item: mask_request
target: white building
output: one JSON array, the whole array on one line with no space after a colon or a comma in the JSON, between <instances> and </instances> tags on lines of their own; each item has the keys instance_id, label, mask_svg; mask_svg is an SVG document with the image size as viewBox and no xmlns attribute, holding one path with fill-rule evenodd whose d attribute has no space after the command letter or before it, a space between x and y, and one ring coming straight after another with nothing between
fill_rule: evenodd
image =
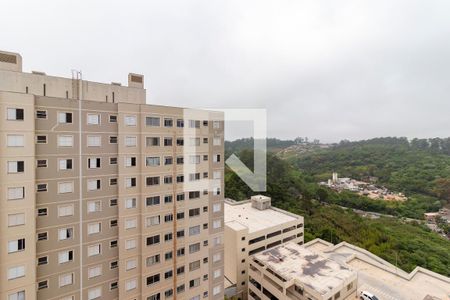
<instances>
[{"instance_id":1,"label":"white building","mask_svg":"<svg viewBox=\"0 0 450 300\"><path fill-rule=\"evenodd\" d=\"M239 202L228 199L225 200L224 208L225 218L225 279L226 295L246 299L247 295L248 277L248 258L249 256L289 241L302 245L304 240L304 221L302 217L271 206L271 199L265 196L257 195L248 200Z\"/></svg>"}]
</instances>

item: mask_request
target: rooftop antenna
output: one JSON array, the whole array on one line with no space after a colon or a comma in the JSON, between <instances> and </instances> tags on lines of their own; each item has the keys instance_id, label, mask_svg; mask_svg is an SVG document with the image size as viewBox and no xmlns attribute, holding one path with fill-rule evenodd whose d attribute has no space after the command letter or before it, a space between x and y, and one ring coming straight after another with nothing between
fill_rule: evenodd
<instances>
[{"instance_id":1,"label":"rooftop antenna","mask_svg":"<svg viewBox=\"0 0 450 300\"><path fill-rule=\"evenodd\" d=\"M81 70L77 70L73 69L71 70L72 76L72 94L74 99L81 100L81 88L82 74Z\"/></svg>"}]
</instances>

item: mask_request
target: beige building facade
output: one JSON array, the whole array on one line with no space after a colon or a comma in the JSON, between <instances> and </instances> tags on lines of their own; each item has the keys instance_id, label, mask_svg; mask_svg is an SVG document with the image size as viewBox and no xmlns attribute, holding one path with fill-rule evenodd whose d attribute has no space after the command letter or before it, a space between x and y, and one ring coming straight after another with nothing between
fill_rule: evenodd
<instances>
[{"instance_id":1,"label":"beige building facade","mask_svg":"<svg viewBox=\"0 0 450 300\"><path fill-rule=\"evenodd\" d=\"M224 174L223 119L220 113L146 104L146 94L143 75L129 73L127 86L84 81L78 71L70 78L48 76L42 72L22 73L22 57L17 53L0 52L0 219L2 223L0 237L3 246L0 250L0 300L45 299L73 300L78 299L223 299L224 247L223 178Z\"/></svg>"},{"instance_id":2,"label":"beige building facade","mask_svg":"<svg viewBox=\"0 0 450 300\"><path fill-rule=\"evenodd\" d=\"M242 299L247 299L249 263L249 256L256 254L265 250L290 241L297 244L302 245L304 240L304 221L302 217L271 206L271 198L266 196L256 195L245 201L234 201L230 199L225 199L225 279L226 295Z\"/></svg>"}]
</instances>

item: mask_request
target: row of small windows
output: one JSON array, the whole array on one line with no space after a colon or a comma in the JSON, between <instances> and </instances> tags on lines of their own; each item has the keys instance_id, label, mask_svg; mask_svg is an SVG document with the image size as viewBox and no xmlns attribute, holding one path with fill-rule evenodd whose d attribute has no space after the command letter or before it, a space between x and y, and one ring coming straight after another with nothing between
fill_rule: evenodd
<instances>
[{"instance_id":1,"label":"row of small windows","mask_svg":"<svg viewBox=\"0 0 450 300\"><path fill-rule=\"evenodd\" d=\"M146 126L155 127L161 127L162 124L165 127L174 127L174 118L160 117L148 116L144 118ZM23 108L7 108L7 120L18 121L24 120L25 115ZM73 123L73 113L69 112L58 112L58 122L62 124ZM97 125L101 124L101 115L96 113L87 113L86 121L88 125ZM125 125L130 126L137 126L137 115L125 115L124 118ZM36 119L47 119L47 110L36 110ZM200 128L201 120L188 120L188 124L189 128ZM185 119L175 119L176 127L181 128L185 126ZM109 115L108 119L110 123L117 123L117 115ZM220 128L220 121L213 121L213 128L216 129ZM205 127L209 125L209 121L205 119L202 123Z\"/></svg>"},{"instance_id":2,"label":"row of small windows","mask_svg":"<svg viewBox=\"0 0 450 300\"><path fill-rule=\"evenodd\" d=\"M158 186L163 182L165 184L173 184L173 179L172 175L162 176L163 180L162 182L160 176L147 177L145 182L147 187ZM8 200L17 200L25 198L25 187L8 187ZM73 181L69 181L65 182L58 182L57 189L57 193L60 194L73 193L75 187ZM87 191L92 192L102 190L102 179L87 179ZM133 188L137 187L137 177L126 177L124 181L125 188ZM49 192L48 183L38 183L36 186L36 192ZM189 199L195 199L200 198L201 191L189 192ZM221 187L212 187L212 195L215 196L221 195ZM184 182L184 175L176 175L176 183L180 184ZM118 182L118 178L109 178L109 186L115 186ZM190 175L190 181L196 180L198 172ZM209 190L203 190L203 195L209 195Z\"/></svg>"},{"instance_id":3,"label":"row of small windows","mask_svg":"<svg viewBox=\"0 0 450 300\"><path fill-rule=\"evenodd\" d=\"M25 147L25 136L22 134L7 134L7 147ZM57 135L57 147L74 147L74 135ZM86 145L89 147L102 147L102 135L87 135L86 140ZM137 143L138 139L137 136L124 136L124 145L127 147L137 147ZM160 137L146 137L145 139L147 147L151 147L160 146ZM35 140L36 144L48 144L48 135L36 135ZM200 138L190 138L190 146L200 146ZM166 146L172 146L173 138L165 137L163 145ZM109 144L117 144L118 141L117 136L109 136ZM214 146L221 146L221 138L214 137ZM177 138L177 146L184 146L184 138ZM203 138L203 143L208 143L208 138ZM220 162L220 154L219 157L215 162Z\"/></svg>"},{"instance_id":4,"label":"row of small windows","mask_svg":"<svg viewBox=\"0 0 450 300\"><path fill-rule=\"evenodd\" d=\"M25 198L26 195L25 186L7 187L7 200L21 200ZM58 182L57 187L57 193L62 194L73 193L75 188L73 181L69 181L65 182ZM97 191L102 189L102 179L87 179L87 191ZM189 191L187 194L189 199L197 199L201 197L201 194L208 196L209 192L206 188L203 192L199 191ZM133 188L137 186L137 179L134 177L125 178L125 188ZM160 185L160 179L159 175L154 177L147 177L146 182L147 186ZM38 183L36 186L36 192L48 192L49 188L47 183ZM155 196L159 198L151 197L147 197L146 202L148 207L152 203L160 202L159 196ZM217 196L221 194L221 187L213 187L212 192L213 196ZM181 193L176 195L177 201L185 200L185 193ZM172 184L172 176L164 176L164 182ZM108 183L112 186L117 184L117 178L110 178ZM183 174L182 175L177 176L177 182L183 182L184 178ZM171 196L165 196L165 203L171 202Z\"/></svg>"}]
</instances>

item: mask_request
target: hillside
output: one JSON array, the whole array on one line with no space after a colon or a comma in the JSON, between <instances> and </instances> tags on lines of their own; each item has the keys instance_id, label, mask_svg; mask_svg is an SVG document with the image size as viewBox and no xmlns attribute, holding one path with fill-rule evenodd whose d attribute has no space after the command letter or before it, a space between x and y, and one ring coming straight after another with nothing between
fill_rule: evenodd
<instances>
[{"instance_id":1,"label":"hillside","mask_svg":"<svg viewBox=\"0 0 450 300\"><path fill-rule=\"evenodd\" d=\"M377 180L377 184L383 185L394 191L404 193L411 199L404 203L382 203L378 205L369 205L375 200L366 200L362 199L356 200L346 199L345 206L366 209L371 206L375 211L416 218L422 218L422 214L427 211L435 211L450 202L450 156L447 152L447 148L433 147L431 141L426 148L425 143L411 142L403 138L381 138L358 142L343 142L328 149L323 149L294 157L286 158L289 162L304 172L312 176L316 182L330 178L332 172L338 172L340 176L363 180L374 176Z\"/></svg>"},{"instance_id":2,"label":"hillside","mask_svg":"<svg viewBox=\"0 0 450 300\"><path fill-rule=\"evenodd\" d=\"M273 200L273 205L304 216L305 220L305 237L307 241L317 237L336 243L344 240L364 248L394 264L397 260L398 266L406 271L410 271L417 265L422 266L450 277L450 242L432 232L424 226L419 224L407 224L397 219L382 218L375 220L363 218L349 210L344 210L334 205L322 205L315 200L327 193L327 197L341 201L344 197L339 194L324 190L317 185L314 178L300 171L295 167L271 154L268 154L268 185L266 195L271 196ZM238 200L246 199L254 193L232 172L226 169L225 184L225 196ZM252 152L243 150L238 156L245 162L251 164Z\"/></svg>"}]
</instances>

